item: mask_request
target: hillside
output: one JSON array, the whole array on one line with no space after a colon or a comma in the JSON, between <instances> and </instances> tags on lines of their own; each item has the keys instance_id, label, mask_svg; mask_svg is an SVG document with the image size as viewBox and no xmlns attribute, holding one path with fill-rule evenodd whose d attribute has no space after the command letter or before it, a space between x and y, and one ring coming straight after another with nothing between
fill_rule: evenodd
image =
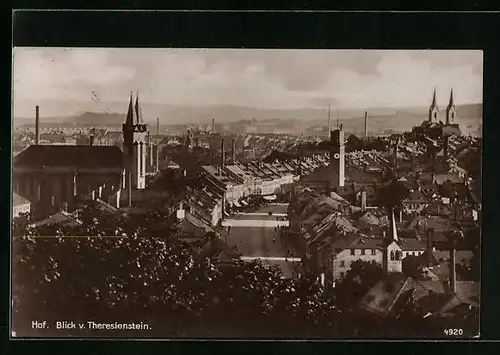
<instances>
[{"instance_id":1,"label":"hillside","mask_svg":"<svg viewBox=\"0 0 500 355\"><path fill-rule=\"evenodd\" d=\"M217 106L195 107L152 105L144 106L143 110L146 123L156 126L156 117L160 117L161 126L176 126L180 128L186 124L209 124L212 118L216 119L217 130L244 132L261 132L294 133L327 131L328 117L327 110L313 109L277 110L253 108L234 106ZM414 107L412 108L378 108L368 109L369 117L369 131L375 134L389 130L398 131L408 130L417 125L427 118L427 107ZM125 121L125 113L107 113L86 112L72 117L41 117L41 123L91 126L98 125L120 126ZM459 116L458 121L466 130L476 131L482 122L482 104L469 104L458 107ZM338 111L339 121L347 131L361 133L364 128L364 109L347 109ZM15 126L33 124L33 118L15 118ZM332 123L336 126L337 118L337 110L332 110Z\"/></svg>"}]
</instances>

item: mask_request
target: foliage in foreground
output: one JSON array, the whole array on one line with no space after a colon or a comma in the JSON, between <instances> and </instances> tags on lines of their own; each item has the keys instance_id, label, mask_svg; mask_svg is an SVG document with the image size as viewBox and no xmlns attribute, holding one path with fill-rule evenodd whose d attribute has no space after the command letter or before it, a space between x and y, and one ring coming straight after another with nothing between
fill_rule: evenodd
<instances>
[{"instance_id":1,"label":"foliage in foreground","mask_svg":"<svg viewBox=\"0 0 500 355\"><path fill-rule=\"evenodd\" d=\"M153 212L125 219L108 215L90 206L82 212L83 227L64 228L46 227L21 231L29 237L19 237L14 240L13 291L13 328L21 335L41 334L31 328L31 320L47 320L50 325L62 320L78 322L92 321L105 323L130 321L147 323L152 329L148 332L119 333L127 336L248 337L325 337L384 336L384 330L388 331L387 335L415 336L413 326L421 324L421 331L432 329L420 320L416 320L410 329L404 326L410 322L398 320L378 320L358 312L355 307L356 301L378 277L379 269L361 264L354 268L336 290L335 300L324 295L318 287L316 280L305 277L294 279L284 279L279 269L266 267L257 262L238 262L222 265L203 257L197 249L180 241L172 229L161 234L150 228L166 218L161 213ZM74 335L82 336L95 335L118 335L113 333L73 330ZM118 238L39 238L49 236L113 236ZM53 331L52 336L69 334Z\"/></svg>"}]
</instances>

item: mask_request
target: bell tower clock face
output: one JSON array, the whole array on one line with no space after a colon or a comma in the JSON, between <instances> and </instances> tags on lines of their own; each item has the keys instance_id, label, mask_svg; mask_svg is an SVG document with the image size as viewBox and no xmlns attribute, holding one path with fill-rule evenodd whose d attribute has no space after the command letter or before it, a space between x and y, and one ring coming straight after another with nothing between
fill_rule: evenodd
<instances>
[{"instance_id":1,"label":"bell tower clock face","mask_svg":"<svg viewBox=\"0 0 500 355\"><path fill-rule=\"evenodd\" d=\"M338 152L334 152L336 153L333 153L333 157L335 160L339 160L340 158L340 154Z\"/></svg>"}]
</instances>

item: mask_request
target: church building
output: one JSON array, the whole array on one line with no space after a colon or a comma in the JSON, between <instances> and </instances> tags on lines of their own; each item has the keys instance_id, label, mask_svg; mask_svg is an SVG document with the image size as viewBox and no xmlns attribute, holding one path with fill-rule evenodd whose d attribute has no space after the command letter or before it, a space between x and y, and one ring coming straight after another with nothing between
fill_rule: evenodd
<instances>
[{"instance_id":1,"label":"church building","mask_svg":"<svg viewBox=\"0 0 500 355\"><path fill-rule=\"evenodd\" d=\"M121 191L125 189L130 193L126 197L130 200L133 191L146 189L146 175L158 172L158 145L153 145L143 119L138 97L136 97L135 106L131 95L125 122L122 127L123 133L123 149L116 146L99 146L89 145L39 145L39 107L36 107L35 129L37 136L34 145L30 146L16 156L13 161L13 175L12 179L13 191L31 202L32 210L38 217L43 217L62 210L73 210L76 206L77 200L86 199L100 199L104 201L120 199Z\"/></svg>"}]
</instances>

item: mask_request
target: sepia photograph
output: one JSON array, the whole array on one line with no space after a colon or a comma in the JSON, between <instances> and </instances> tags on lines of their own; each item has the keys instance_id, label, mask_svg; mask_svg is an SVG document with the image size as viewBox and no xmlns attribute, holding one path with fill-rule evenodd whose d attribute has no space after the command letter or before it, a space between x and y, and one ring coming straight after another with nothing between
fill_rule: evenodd
<instances>
[{"instance_id":1,"label":"sepia photograph","mask_svg":"<svg viewBox=\"0 0 500 355\"><path fill-rule=\"evenodd\" d=\"M107 48L14 47L12 85L12 220L11 338L277 339L423 339L478 338L480 333L482 129L483 115L483 52L479 50L396 50Z\"/></svg>"}]
</instances>

